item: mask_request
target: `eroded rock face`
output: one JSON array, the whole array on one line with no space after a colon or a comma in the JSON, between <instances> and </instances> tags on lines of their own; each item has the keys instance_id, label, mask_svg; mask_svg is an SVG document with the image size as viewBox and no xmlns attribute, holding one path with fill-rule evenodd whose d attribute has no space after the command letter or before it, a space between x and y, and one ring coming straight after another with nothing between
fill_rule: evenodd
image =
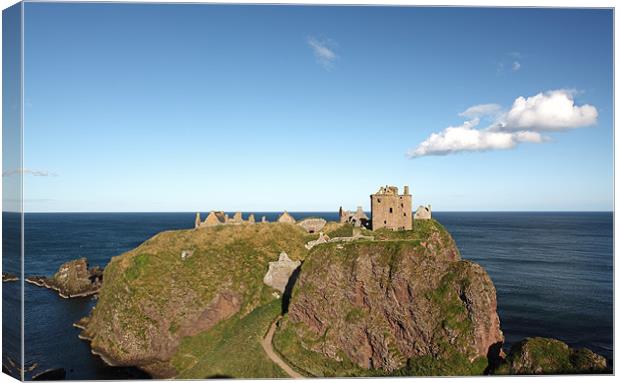
<instances>
[{"instance_id":1,"label":"eroded rock face","mask_svg":"<svg viewBox=\"0 0 620 383\"><path fill-rule=\"evenodd\" d=\"M167 231L158 234L131 251L111 259L105 269L105 276L97 304L88 318L77 323L83 330L79 337L90 342L92 352L100 356L109 364L119 366L136 366L157 378L171 378L180 373L170 361L184 338L198 336L219 323L237 315L242 318L261 305L265 288L263 279L270 262L276 261L278 251L285 251L293 259L302 259L306 252L303 246L307 233L297 225L273 223L268 225L219 225L198 230ZM184 259L179 255L190 248L193 255Z\"/></svg>"},{"instance_id":2,"label":"eroded rock face","mask_svg":"<svg viewBox=\"0 0 620 383\"><path fill-rule=\"evenodd\" d=\"M94 294L98 292L102 284L103 272L99 267L89 268L88 262L86 258L82 258L62 264L55 274L50 278L39 276L25 278L27 282L43 287L49 288L57 291L61 296L65 298L86 296Z\"/></svg>"},{"instance_id":3,"label":"eroded rock face","mask_svg":"<svg viewBox=\"0 0 620 383\"><path fill-rule=\"evenodd\" d=\"M460 260L453 239L431 234L425 243L416 243L412 241L331 243L317 247L305 261L295 287L289 309L289 317L283 326L292 326L304 347L335 360L341 360L343 355L362 368L391 372L403 367L409 358L427 356L440 359L460 354L472 362L480 357L486 357L490 349L499 352L503 339L496 310L496 293L493 283L483 268L472 262Z\"/></svg>"},{"instance_id":4,"label":"eroded rock face","mask_svg":"<svg viewBox=\"0 0 620 383\"><path fill-rule=\"evenodd\" d=\"M527 338L513 345L508 355L504 364L498 369L497 373L502 374L516 374L525 375L548 374L587 373L605 372L607 366L606 359L586 348L576 349L572 349L565 343L555 339L535 337L536 338Z\"/></svg>"},{"instance_id":5,"label":"eroded rock face","mask_svg":"<svg viewBox=\"0 0 620 383\"><path fill-rule=\"evenodd\" d=\"M264 277L263 281L265 284L278 290L283 294L291 276L296 269L300 266L301 262L299 261L292 261L285 252L281 252L278 261L274 262L269 262L269 267L268 271Z\"/></svg>"}]
</instances>

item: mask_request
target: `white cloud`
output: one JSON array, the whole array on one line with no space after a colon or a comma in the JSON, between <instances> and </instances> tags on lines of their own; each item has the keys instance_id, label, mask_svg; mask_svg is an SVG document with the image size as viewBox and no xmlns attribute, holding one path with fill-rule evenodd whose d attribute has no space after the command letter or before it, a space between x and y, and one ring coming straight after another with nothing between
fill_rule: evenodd
<instances>
[{"instance_id":1,"label":"white cloud","mask_svg":"<svg viewBox=\"0 0 620 383\"><path fill-rule=\"evenodd\" d=\"M498 104L494 104L490 103L488 104L481 104L470 107L463 112L459 113L459 116L468 118L472 119L481 117L486 116L495 116L501 112L501 106Z\"/></svg>"},{"instance_id":2,"label":"white cloud","mask_svg":"<svg viewBox=\"0 0 620 383\"><path fill-rule=\"evenodd\" d=\"M572 90L560 89L537 94L528 98L518 97L513 103L512 107L498 122L499 130L525 130L548 131L558 131L594 125L597 122L598 112L594 106L587 104L580 106L575 105L574 96L576 92Z\"/></svg>"},{"instance_id":3,"label":"white cloud","mask_svg":"<svg viewBox=\"0 0 620 383\"><path fill-rule=\"evenodd\" d=\"M331 40L318 40L313 37L309 37L307 42L312 49L316 59L324 68L329 69L333 66L333 63L338 57L334 51L335 43Z\"/></svg>"},{"instance_id":4,"label":"white cloud","mask_svg":"<svg viewBox=\"0 0 620 383\"><path fill-rule=\"evenodd\" d=\"M3 170L2 177L7 177L12 176L18 174L27 174L35 176L41 176L45 177L50 176L57 176L57 174L43 170L36 170L24 168L19 168L17 169L16 169L4 171Z\"/></svg>"},{"instance_id":5,"label":"white cloud","mask_svg":"<svg viewBox=\"0 0 620 383\"><path fill-rule=\"evenodd\" d=\"M434 133L428 138L408 153L409 157L413 158L431 155L443 155L465 151L482 151L502 149L511 149L523 142L540 143L545 139L539 133L526 131L520 132L507 132L495 131L488 129L475 129L479 122L478 119L466 121L462 126L449 127L438 133Z\"/></svg>"},{"instance_id":6,"label":"white cloud","mask_svg":"<svg viewBox=\"0 0 620 383\"><path fill-rule=\"evenodd\" d=\"M514 61L512 65L512 70L514 71L518 71L521 67L521 65L519 61Z\"/></svg>"},{"instance_id":7,"label":"white cloud","mask_svg":"<svg viewBox=\"0 0 620 383\"><path fill-rule=\"evenodd\" d=\"M414 158L432 155L446 155L451 153L511 149L522 143L542 143L548 140L540 133L548 131L560 131L592 125L596 123L598 112L594 106L588 105L577 106L574 102L574 91L563 89L544 92L528 98L518 97L507 112L502 113L499 104L483 104L470 107L459 115L470 119L461 126L451 126L438 133L433 133L419 145L408 152L409 158ZM485 128L477 128L481 116L493 115L495 119L491 125Z\"/></svg>"}]
</instances>

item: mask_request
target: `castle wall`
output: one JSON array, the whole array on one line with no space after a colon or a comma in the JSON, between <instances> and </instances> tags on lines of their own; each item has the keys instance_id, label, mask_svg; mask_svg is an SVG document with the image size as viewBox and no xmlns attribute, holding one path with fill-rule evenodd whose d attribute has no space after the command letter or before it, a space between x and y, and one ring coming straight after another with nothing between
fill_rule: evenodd
<instances>
[{"instance_id":1,"label":"castle wall","mask_svg":"<svg viewBox=\"0 0 620 383\"><path fill-rule=\"evenodd\" d=\"M370 196L371 198L372 229L375 230L383 228L388 228L394 230L412 230L412 197L409 193L400 195L396 192L392 194L377 193Z\"/></svg>"}]
</instances>

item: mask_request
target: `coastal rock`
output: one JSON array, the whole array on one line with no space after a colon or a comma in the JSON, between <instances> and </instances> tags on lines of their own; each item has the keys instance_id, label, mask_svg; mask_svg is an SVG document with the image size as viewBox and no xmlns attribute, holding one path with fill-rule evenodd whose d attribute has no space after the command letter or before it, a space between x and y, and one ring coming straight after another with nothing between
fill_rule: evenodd
<instances>
[{"instance_id":1,"label":"coastal rock","mask_svg":"<svg viewBox=\"0 0 620 383\"><path fill-rule=\"evenodd\" d=\"M281 252L278 261L274 262L269 262L269 268L262 281L267 285L283 293L285 290L291 276L296 269L300 266L301 262L299 261L292 261L285 252Z\"/></svg>"},{"instance_id":2,"label":"coastal rock","mask_svg":"<svg viewBox=\"0 0 620 383\"><path fill-rule=\"evenodd\" d=\"M10 273L7 273L3 272L2 275L2 282L9 282L18 281L19 279L17 276Z\"/></svg>"},{"instance_id":3,"label":"coastal rock","mask_svg":"<svg viewBox=\"0 0 620 383\"><path fill-rule=\"evenodd\" d=\"M96 294L99 290L101 286L103 277L103 271L99 267L89 268L87 258L81 258L66 263L60 266L59 270L50 278L42 276L33 276L26 278L26 281L35 285L52 289L57 291L62 298L81 297Z\"/></svg>"},{"instance_id":4,"label":"coastal rock","mask_svg":"<svg viewBox=\"0 0 620 383\"><path fill-rule=\"evenodd\" d=\"M564 342L555 339L547 338L535 337L533 338L527 338L513 345L504 363L496 370L495 374L508 374L527 375L550 374L587 373L605 372L607 368L606 359L586 348L576 349L572 349Z\"/></svg>"},{"instance_id":5,"label":"coastal rock","mask_svg":"<svg viewBox=\"0 0 620 383\"><path fill-rule=\"evenodd\" d=\"M416 363L459 360L462 365L480 367L474 373L481 373L487 365L487 357L500 353L503 338L496 309L496 293L493 283L483 268L472 262L461 260L451 237L437 223L431 222L425 235L425 245L415 241L356 242L329 243L316 248L305 260L291 298L288 314L279 331L296 337L299 346L334 361L347 359L362 369L380 369L389 373L410 365L410 371L415 374ZM306 362L295 360L302 369Z\"/></svg>"}]
</instances>

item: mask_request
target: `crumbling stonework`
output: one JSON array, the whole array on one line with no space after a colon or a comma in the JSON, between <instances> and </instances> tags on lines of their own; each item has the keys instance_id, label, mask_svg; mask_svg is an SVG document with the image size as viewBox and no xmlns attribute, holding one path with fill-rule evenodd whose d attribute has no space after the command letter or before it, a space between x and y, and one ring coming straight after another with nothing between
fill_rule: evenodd
<instances>
[{"instance_id":1,"label":"crumbling stonework","mask_svg":"<svg viewBox=\"0 0 620 383\"><path fill-rule=\"evenodd\" d=\"M287 211L283 211L285 212L281 214L278 219L277 222L284 223L292 223L292 224L296 223L296 221Z\"/></svg>"},{"instance_id":2,"label":"crumbling stonework","mask_svg":"<svg viewBox=\"0 0 620 383\"><path fill-rule=\"evenodd\" d=\"M278 261L274 262L269 262L269 267L268 271L264 277L263 282L267 285L283 293L293 272L301 265L301 261L292 261L288 256L286 252L281 252Z\"/></svg>"},{"instance_id":3,"label":"crumbling stonework","mask_svg":"<svg viewBox=\"0 0 620 383\"><path fill-rule=\"evenodd\" d=\"M365 227L369 221L368 217L363 210L361 206L358 206L356 212L351 212L344 210L340 206L339 213L339 217L340 223L350 223L357 227Z\"/></svg>"},{"instance_id":4,"label":"crumbling stonework","mask_svg":"<svg viewBox=\"0 0 620 383\"><path fill-rule=\"evenodd\" d=\"M320 244L329 242L330 239L331 238L322 232L321 231L319 237L315 240L309 241L305 246L306 249L309 250L313 248L315 246Z\"/></svg>"},{"instance_id":5,"label":"crumbling stonework","mask_svg":"<svg viewBox=\"0 0 620 383\"><path fill-rule=\"evenodd\" d=\"M414 220L425 220L430 219L432 218L431 209L431 205L425 206L420 205L422 206L419 206L414 215Z\"/></svg>"},{"instance_id":6,"label":"crumbling stonework","mask_svg":"<svg viewBox=\"0 0 620 383\"><path fill-rule=\"evenodd\" d=\"M241 212L236 212L233 217L234 218L229 218L227 213L226 215L223 211L211 211L205 219L204 221L200 222L200 213L196 213L195 227L196 229L215 226L227 224L232 225L249 224L254 223L254 215L252 214L249 216L247 221L244 221Z\"/></svg>"},{"instance_id":7,"label":"crumbling stonework","mask_svg":"<svg viewBox=\"0 0 620 383\"><path fill-rule=\"evenodd\" d=\"M307 218L298 223L299 227L300 226L309 233L314 233L318 232L323 229L327 222L325 219L321 218Z\"/></svg>"},{"instance_id":8,"label":"crumbling stonework","mask_svg":"<svg viewBox=\"0 0 620 383\"><path fill-rule=\"evenodd\" d=\"M412 197L407 186L404 187L404 192L402 195L398 194L398 188L394 186L386 186L380 188L378 192L370 196L371 202L372 228L374 230L382 228L386 228L394 230L412 230Z\"/></svg>"}]
</instances>

